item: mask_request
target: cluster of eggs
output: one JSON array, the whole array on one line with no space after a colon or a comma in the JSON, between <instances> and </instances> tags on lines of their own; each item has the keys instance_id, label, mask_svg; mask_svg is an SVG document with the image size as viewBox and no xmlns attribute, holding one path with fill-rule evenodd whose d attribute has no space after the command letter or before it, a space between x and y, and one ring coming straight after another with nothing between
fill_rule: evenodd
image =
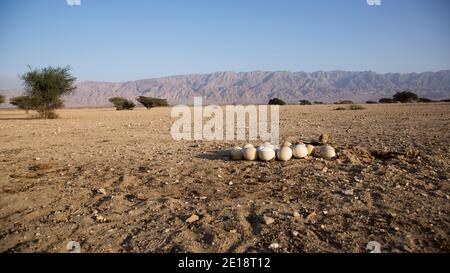
<instances>
[{"instance_id":1,"label":"cluster of eggs","mask_svg":"<svg viewBox=\"0 0 450 273\"><path fill-rule=\"evenodd\" d=\"M253 161L259 159L263 161L270 161L276 158L281 161L287 161L294 157L300 159L315 154L313 155L327 159L335 158L336 154L335 149L331 146L327 144L316 147L310 144L301 143L293 145L288 142L284 142L280 147L272 145L271 143L266 142L256 148L251 144L246 144L242 147L235 146L230 153L230 158L233 160L242 160Z\"/></svg>"}]
</instances>

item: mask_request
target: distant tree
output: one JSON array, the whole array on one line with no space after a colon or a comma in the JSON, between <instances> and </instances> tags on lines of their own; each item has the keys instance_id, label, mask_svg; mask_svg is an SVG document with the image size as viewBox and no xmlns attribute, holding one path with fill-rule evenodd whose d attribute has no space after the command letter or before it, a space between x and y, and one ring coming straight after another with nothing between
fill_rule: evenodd
<instances>
[{"instance_id":1,"label":"distant tree","mask_svg":"<svg viewBox=\"0 0 450 273\"><path fill-rule=\"evenodd\" d=\"M20 109L25 110L27 114L29 112L27 111L34 109L34 103L32 98L28 96L17 96L19 97L14 97L10 99L10 104L15 106L19 108Z\"/></svg>"},{"instance_id":2,"label":"distant tree","mask_svg":"<svg viewBox=\"0 0 450 273\"><path fill-rule=\"evenodd\" d=\"M336 104L354 104L354 102L350 100L342 100L340 101L334 103Z\"/></svg>"},{"instance_id":3,"label":"distant tree","mask_svg":"<svg viewBox=\"0 0 450 273\"><path fill-rule=\"evenodd\" d=\"M443 99L445 100L441 100L441 102L450 102L450 99Z\"/></svg>"},{"instance_id":4,"label":"distant tree","mask_svg":"<svg viewBox=\"0 0 450 273\"><path fill-rule=\"evenodd\" d=\"M404 91L402 92L397 92L393 97L394 100L400 102L405 103L414 102L418 100L418 96L414 93L409 91Z\"/></svg>"},{"instance_id":5,"label":"distant tree","mask_svg":"<svg viewBox=\"0 0 450 273\"><path fill-rule=\"evenodd\" d=\"M312 103L308 100L301 100L299 101L300 105L312 105Z\"/></svg>"},{"instance_id":6,"label":"distant tree","mask_svg":"<svg viewBox=\"0 0 450 273\"><path fill-rule=\"evenodd\" d=\"M366 101L366 104L377 104L377 102L373 101Z\"/></svg>"},{"instance_id":7,"label":"distant tree","mask_svg":"<svg viewBox=\"0 0 450 273\"><path fill-rule=\"evenodd\" d=\"M325 103L321 101L314 101L313 104L321 105Z\"/></svg>"},{"instance_id":8,"label":"distant tree","mask_svg":"<svg viewBox=\"0 0 450 273\"><path fill-rule=\"evenodd\" d=\"M418 102L424 103L428 103L435 102L433 100L426 98L420 98L419 97Z\"/></svg>"},{"instance_id":9,"label":"distant tree","mask_svg":"<svg viewBox=\"0 0 450 273\"><path fill-rule=\"evenodd\" d=\"M278 98L274 98L270 100L268 104L271 105L286 105L286 103L282 100Z\"/></svg>"},{"instance_id":10,"label":"distant tree","mask_svg":"<svg viewBox=\"0 0 450 273\"><path fill-rule=\"evenodd\" d=\"M397 102L393 99L389 98L383 98L379 100L379 103L385 104L386 103L395 103Z\"/></svg>"},{"instance_id":11,"label":"distant tree","mask_svg":"<svg viewBox=\"0 0 450 273\"><path fill-rule=\"evenodd\" d=\"M168 103L166 99L153 98L151 97L139 96L136 100L148 109L155 107L159 107L168 106Z\"/></svg>"},{"instance_id":12,"label":"distant tree","mask_svg":"<svg viewBox=\"0 0 450 273\"><path fill-rule=\"evenodd\" d=\"M0 95L0 104L3 104L5 101L5 97L2 95Z\"/></svg>"},{"instance_id":13,"label":"distant tree","mask_svg":"<svg viewBox=\"0 0 450 273\"><path fill-rule=\"evenodd\" d=\"M62 96L69 94L75 89L74 85L76 78L72 76L70 72L71 68L68 66L63 68L49 66L42 69L32 69L31 66L29 71L20 77L24 83L26 92L24 93L31 99L31 109L37 111L41 118L53 118L58 117L53 110L63 107L63 102L61 99Z\"/></svg>"},{"instance_id":14,"label":"distant tree","mask_svg":"<svg viewBox=\"0 0 450 273\"><path fill-rule=\"evenodd\" d=\"M116 110L120 111L121 110L132 110L134 109L136 105L131 101L122 97L114 97L109 99L109 101L115 106Z\"/></svg>"}]
</instances>

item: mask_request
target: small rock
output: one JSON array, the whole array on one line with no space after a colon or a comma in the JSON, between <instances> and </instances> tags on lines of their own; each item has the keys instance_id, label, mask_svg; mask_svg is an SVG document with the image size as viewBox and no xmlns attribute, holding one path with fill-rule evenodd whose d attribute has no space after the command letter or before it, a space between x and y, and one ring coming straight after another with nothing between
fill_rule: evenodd
<instances>
[{"instance_id":1,"label":"small rock","mask_svg":"<svg viewBox=\"0 0 450 273\"><path fill-rule=\"evenodd\" d=\"M277 243L273 243L268 247L271 249L279 249L281 246Z\"/></svg>"},{"instance_id":2,"label":"small rock","mask_svg":"<svg viewBox=\"0 0 450 273\"><path fill-rule=\"evenodd\" d=\"M37 157L36 156L35 161L40 161L40 159L41 158Z\"/></svg>"},{"instance_id":3,"label":"small rock","mask_svg":"<svg viewBox=\"0 0 450 273\"><path fill-rule=\"evenodd\" d=\"M292 235L294 236L298 236L299 234L299 232L297 231L292 231Z\"/></svg>"},{"instance_id":4,"label":"small rock","mask_svg":"<svg viewBox=\"0 0 450 273\"><path fill-rule=\"evenodd\" d=\"M328 170L327 166L326 168L325 166L322 170L322 173L326 173Z\"/></svg>"},{"instance_id":5,"label":"small rock","mask_svg":"<svg viewBox=\"0 0 450 273\"><path fill-rule=\"evenodd\" d=\"M103 188L101 188L97 190L98 192L104 195L108 194L107 193L105 189Z\"/></svg>"},{"instance_id":6,"label":"small rock","mask_svg":"<svg viewBox=\"0 0 450 273\"><path fill-rule=\"evenodd\" d=\"M343 190L340 192L344 195L349 196L353 196L354 194L354 193L353 189L349 189L351 190Z\"/></svg>"},{"instance_id":7,"label":"small rock","mask_svg":"<svg viewBox=\"0 0 450 273\"><path fill-rule=\"evenodd\" d=\"M324 144L327 143L329 139L329 135L327 134L322 134L321 136L320 134L319 141L320 142Z\"/></svg>"},{"instance_id":8,"label":"small rock","mask_svg":"<svg viewBox=\"0 0 450 273\"><path fill-rule=\"evenodd\" d=\"M307 216L305 220L307 220L304 222L314 224L316 222L317 218L317 214L314 212L311 213Z\"/></svg>"},{"instance_id":9,"label":"small rock","mask_svg":"<svg viewBox=\"0 0 450 273\"><path fill-rule=\"evenodd\" d=\"M370 253L381 253L381 244L375 241L371 241L367 244L366 249L370 251Z\"/></svg>"},{"instance_id":10,"label":"small rock","mask_svg":"<svg viewBox=\"0 0 450 273\"><path fill-rule=\"evenodd\" d=\"M271 217L265 216L263 216L264 222L266 225L270 225L270 224L274 223L275 220Z\"/></svg>"},{"instance_id":11,"label":"small rock","mask_svg":"<svg viewBox=\"0 0 450 273\"><path fill-rule=\"evenodd\" d=\"M294 219L295 218L299 218L301 216L300 213L299 214L296 210L293 214Z\"/></svg>"},{"instance_id":12,"label":"small rock","mask_svg":"<svg viewBox=\"0 0 450 273\"><path fill-rule=\"evenodd\" d=\"M199 220L200 219L198 215L195 214L191 215L187 220L186 218L186 223L191 224Z\"/></svg>"}]
</instances>

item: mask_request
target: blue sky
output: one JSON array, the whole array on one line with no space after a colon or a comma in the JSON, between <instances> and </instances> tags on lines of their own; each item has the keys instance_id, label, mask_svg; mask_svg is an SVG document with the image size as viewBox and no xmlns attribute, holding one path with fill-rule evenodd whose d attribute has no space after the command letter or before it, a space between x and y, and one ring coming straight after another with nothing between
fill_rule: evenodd
<instances>
[{"instance_id":1,"label":"blue sky","mask_svg":"<svg viewBox=\"0 0 450 273\"><path fill-rule=\"evenodd\" d=\"M285 70L296 71L339 70L389 72L418 72L450 69L450 0L381 0L382 6L369 6L365 0L274 0L270 1L256 0L81 0L81 6L69 6L65 0L1 0L0 5L0 80L5 84L9 77L25 72L28 64L34 67L41 67L49 65L71 65L75 74L80 80L121 81L172 75L224 71Z\"/></svg>"}]
</instances>

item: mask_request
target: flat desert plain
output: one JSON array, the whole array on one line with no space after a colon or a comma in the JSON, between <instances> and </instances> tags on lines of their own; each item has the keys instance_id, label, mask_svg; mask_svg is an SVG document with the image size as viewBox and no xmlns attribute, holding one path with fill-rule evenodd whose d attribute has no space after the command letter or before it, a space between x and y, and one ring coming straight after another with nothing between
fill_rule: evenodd
<instances>
[{"instance_id":1,"label":"flat desert plain","mask_svg":"<svg viewBox=\"0 0 450 273\"><path fill-rule=\"evenodd\" d=\"M321 133L330 134L330 143L338 150L338 159L328 160L312 157L285 162L229 161L226 150L237 144L244 145L244 141L173 141L169 130L174 120L170 116L171 108L137 109L133 111L116 111L112 109L67 109L58 111L60 118L55 120L32 119L21 110L0 110L0 252L65 252L69 241L79 241L82 252L365 252L369 241L379 242L382 252L450 252L450 211L449 200L450 166L450 104L430 104L365 105L366 110L350 111L335 111L336 105L300 106L285 106L280 108L280 139L294 142L316 140Z\"/></svg>"}]
</instances>

